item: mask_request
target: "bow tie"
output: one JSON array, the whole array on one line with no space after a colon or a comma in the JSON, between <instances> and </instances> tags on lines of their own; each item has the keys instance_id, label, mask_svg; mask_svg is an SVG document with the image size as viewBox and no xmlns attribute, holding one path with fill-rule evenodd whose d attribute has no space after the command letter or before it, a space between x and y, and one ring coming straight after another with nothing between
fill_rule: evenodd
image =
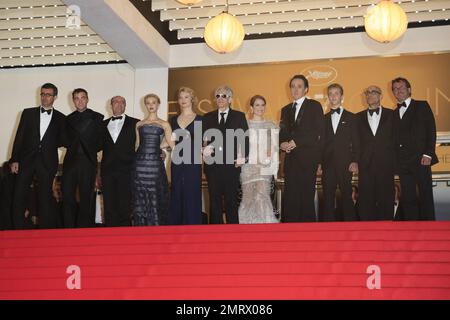
<instances>
[{"instance_id":1,"label":"bow tie","mask_svg":"<svg viewBox=\"0 0 450 320\"><path fill-rule=\"evenodd\" d=\"M52 110L52 108L47 110L41 107L41 113L45 113L46 112L49 116L51 114Z\"/></svg>"},{"instance_id":2,"label":"bow tie","mask_svg":"<svg viewBox=\"0 0 450 320\"><path fill-rule=\"evenodd\" d=\"M375 108L377 109L368 109L368 111L371 117L372 116L374 112L375 113L378 115L380 111L380 108Z\"/></svg>"},{"instance_id":3,"label":"bow tie","mask_svg":"<svg viewBox=\"0 0 450 320\"><path fill-rule=\"evenodd\" d=\"M337 109L331 109L331 114L335 114L334 113L340 114L341 110L340 108L335 108Z\"/></svg>"},{"instance_id":4,"label":"bow tie","mask_svg":"<svg viewBox=\"0 0 450 320\"><path fill-rule=\"evenodd\" d=\"M119 120L120 120L124 117L122 116L115 116L117 117L113 116L112 119L112 121Z\"/></svg>"},{"instance_id":5,"label":"bow tie","mask_svg":"<svg viewBox=\"0 0 450 320\"><path fill-rule=\"evenodd\" d=\"M407 107L405 102L401 102L403 103L397 103L397 107L399 108L404 107L406 108Z\"/></svg>"}]
</instances>

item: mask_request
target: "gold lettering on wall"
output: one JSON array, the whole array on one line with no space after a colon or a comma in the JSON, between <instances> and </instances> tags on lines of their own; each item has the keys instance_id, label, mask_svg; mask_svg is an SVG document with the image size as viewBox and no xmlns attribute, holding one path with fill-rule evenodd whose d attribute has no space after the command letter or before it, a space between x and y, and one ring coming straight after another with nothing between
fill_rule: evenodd
<instances>
[{"instance_id":1,"label":"gold lettering on wall","mask_svg":"<svg viewBox=\"0 0 450 320\"><path fill-rule=\"evenodd\" d=\"M390 57L376 57L354 58L276 63L171 69L169 73L169 110L170 116L178 112L176 92L179 87L186 86L194 89L200 102L197 108L199 115L214 110L214 88L226 84L233 89L233 97L232 108L242 111L248 115L250 98L256 94L263 95L267 99L266 118L279 122L281 108L292 101L290 96L289 83L290 78L296 74L304 74L310 83L308 97L318 100L323 106L324 112L328 112L329 108L327 104L326 89L330 83L336 82L344 86L344 97L343 106L348 110L356 113L367 108L363 91L370 85L377 85L383 90L382 106L393 109L396 105L396 101L391 91L391 80L399 76L407 78L410 82L412 87L412 98L419 100L428 100L436 119L437 130L450 132L450 81L448 81L448 70L450 70L450 53L436 54L409 55ZM446 160L450 151L441 151L441 147L437 147L442 164L433 167L450 173L450 163Z\"/></svg>"},{"instance_id":2,"label":"gold lettering on wall","mask_svg":"<svg viewBox=\"0 0 450 320\"><path fill-rule=\"evenodd\" d=\"M439 163L433 166L433 172L437 173L442 172L446 172L446 173L450 172L450 146L445 145L447 146L439 146L436 148L436 152L439 162Z\"/></svg>"},{"instance_id":3,"label":"gold lettering on wall","mask_svg":"<svg viewBox=\"0 0 450 320\"><path fill-rule=\"evenodd\" d=\"M320 86L327 85L331 83L336 79L338 75L337 70L333 67L329 65L314 65L316 66L309 67L301 71L301 74L305 75L308 80L310 86Z\"/></svg>"},{"instance_id":4,"label":"gold lettering on wall","mask_svg":"<svg viewBox=\"0 0 450 320\"><path fill-rule=\"evenodd\" d=\"M450 106L450 100L448 96L441 90L438 88L436 88L435 91L435 115L437 116L439 115L439 111L440 105L441 103L443 108L449 108ZM445 115L450 113L449 110L444 110ZM444 100L445 101L442 101L438 98L441 96Z\"/></svg>"}]
</instances>

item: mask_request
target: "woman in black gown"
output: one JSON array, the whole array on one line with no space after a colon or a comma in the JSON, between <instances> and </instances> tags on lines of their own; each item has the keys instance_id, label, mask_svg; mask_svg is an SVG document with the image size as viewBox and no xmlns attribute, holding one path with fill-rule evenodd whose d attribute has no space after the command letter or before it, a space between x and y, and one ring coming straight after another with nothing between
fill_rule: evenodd
<instances>
[{"instance_id":1,"label":"woman in black gown","mask_svg":"<svg viewBox=\"0 0 450 320\"><path fill-rule=\"evenodd\" d=\"M181 87L178 91L178 103L180 107L180 115L173 117L170 121L176 143L172 153L171 170L171 191L169 217L169 224L177 225L198 224L202 224L202 205L201 182L202 176L201 159L202 137L202 117L196 114L193 110L193 106L197 104L197 99L193 90L186 87Z\"/></svg>"},{"instance_id":2,"label":"woman in black gown","mask_svg":"<svg viewBox=\"0 0 450 320\"><path fill-rule=\"evenodd\" d=\"M154 94L149 94L144 97L144 102L148 112L147 117L136 124L136 146L137 150L132 182L133 188L133 225L138 226L159 225L163 225L167 224L169 199L167 175L165 169L164 162L161 158L161 145L163 141L171 147L175 145L171 139L172 131L168 122L158 118L157 113L160 104L160 100L158 96Z\"/></svg>"}]
</instances>

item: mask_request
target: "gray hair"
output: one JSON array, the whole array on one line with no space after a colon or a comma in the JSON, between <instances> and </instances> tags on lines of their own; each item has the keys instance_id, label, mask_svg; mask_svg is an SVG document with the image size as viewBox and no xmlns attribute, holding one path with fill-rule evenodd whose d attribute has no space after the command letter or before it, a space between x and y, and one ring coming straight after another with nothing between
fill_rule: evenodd
<instances>
[{"instance_id":1,"label":"gray hair","mask_svg":"<svg viewBox=\"0 0 450 320\"><path fill-rule=\"evenodd\" d=\"M218 92L225 92L229 99L230 98L233 96L233 92L231 88L225 85L224 86L220 86L217 88L216 89L214 95L218 94Z\"/></svg>"}]
</instances>

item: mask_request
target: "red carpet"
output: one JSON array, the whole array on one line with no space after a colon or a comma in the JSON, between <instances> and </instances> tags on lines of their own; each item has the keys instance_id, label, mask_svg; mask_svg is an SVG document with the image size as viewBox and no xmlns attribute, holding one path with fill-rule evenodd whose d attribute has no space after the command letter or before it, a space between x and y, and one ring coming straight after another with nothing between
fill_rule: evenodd
<instances>
[{"instance_id":1,"label":"red carpet","mask_svg":"<svg viewBox=\"0 0 450 320\"><path fill-rule=\"evenodd\" d=\"M351 223L322 223L255 225L223 225L164 227L112 228L58 230L0 231L0 299L200 299L271 299L450 299L450 222L355 222ZM67 278L66 267L77 264L81 269L81 290L69 290L66 284ZM381 289L369 290L366 285L369 275L366 268L375 264L381 268Z\"/></svg>"}]
</instances>

